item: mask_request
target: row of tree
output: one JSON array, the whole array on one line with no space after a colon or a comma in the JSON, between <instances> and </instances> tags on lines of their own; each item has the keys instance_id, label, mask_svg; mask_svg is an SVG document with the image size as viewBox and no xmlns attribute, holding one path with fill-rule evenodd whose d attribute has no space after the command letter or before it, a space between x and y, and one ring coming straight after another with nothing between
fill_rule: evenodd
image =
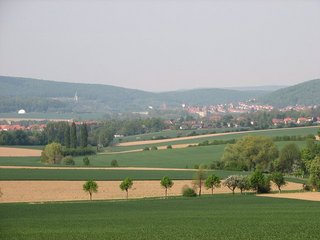
<instances>
[{"instance_id":1,"label":"row of tree","mask_svg":"<svg viewBox=\"0 0 320 240\"><path fill-rule=\"evenodd\" d=\"M257 193L265 193L270 192L271 188L271 180L277 185L280 193L281 191L281 187L286 184L285 179L283 173L277 172L267 176L260 171L256 171L249 176L237 175L232 175L227 178L223 183L223 185L229 188L234 195L236 187L240 190L241 194L246 190L253 190ZM205 172L203 169L199 169L194 177L194 186L199 189L198 196L201 196L203 186L207 189L211 189L211 194L213 194L215 188L221 187L221 179L213 173L207 177ZM83 190L89 194L91 201L92 199L92 194L98 192L98 184L92 180L88 180L83 186ZM168 193L168 189L172 188L174 182L168 176L164 176L160 181L160 185L164 188L165 192L165 198L167 198ZM119 186L121 190L126 192L126 197L128 200L128 195L129 189L131 189L133 185L133 181L129 178L125 178ZM186 196L194 196L198 195L193 191L195 190L188 187L183 187L183 194ZM184 192L188 191L191 193L185 195Z\"/></svg>"}]
</instances>

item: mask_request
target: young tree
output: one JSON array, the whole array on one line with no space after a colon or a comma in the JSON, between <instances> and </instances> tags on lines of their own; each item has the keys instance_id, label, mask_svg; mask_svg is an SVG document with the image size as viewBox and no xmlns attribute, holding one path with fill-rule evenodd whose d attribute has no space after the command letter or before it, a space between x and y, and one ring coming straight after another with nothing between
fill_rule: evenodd
<instances>
[{"instance_id":1,"label":"young tree","mask_svg":"<svg viewBox=\"0 0 320 240\"><path fill-rule=\"evenodd\" d=\"M42 152L41 157L41 161L45 163L52 164L59 164L61 161L63 157L62 146L60 143L53 143L46 145L46 146Z\"/></svg>"},{"instance_id":2,"label":"young tree","mask_svg":"<svg viewBox=\"0 0 320 240\"><path fill-rule=\"evenodd\" d=\"M128 190L132 188L133 184L133 182L130 178L126 178L121 182L120 187L120 188L122 191L126 191L126 199L128 199Z\"/></svg>"},{"instance_id":3,"label":"young tree","mask_svg":"<svg viewBox=\"0 0 320 240\"><path fill-rule=\"evenodd\" d=\"M89 193L90 197L90 200L92 200L92 194L97 192L98 190L98 186L96 182L92 180L88 180L83 186L83 190L88 193Z\"/></svg>"},{"instance_id":4,"label":"young tree","mask_svg":"<svg viewBox=\"0 0 320 240\"><path fill-rule=\"evenodd\" d=\"M90 161L88 157L84 157L83 159L83 163L85 166L89 166L90 165Z\"/></svg>"},{"instance_id":5,"label":"young tree","mask_svg":"<svg viewBox=\"0 0 320 240\"><path fill-rule=\"evenodd\" d=\"M199 168L194 177L194 185L199 188L199 191L198 195L201 196L201 192L204 181L206 177L206 174L204 170L202 169L204 168Z\"/></svg>"},{"instance_id":6,"label":"young tree","mask_svg":"<svg viewBox=\"0 0 320 240\"><path fill-rule=\"evenodd\" d=\"M76 148L77 146L77 131L75 122L73 122L71 126L70 133L70 144L71 148Z\"/></svg>"},{"instance_id":7,"label":"young tree","mask_svg":"<svg viewBox=\"0 0 320 240\"><path fill-rule=\"evenodd\" d=\"M164 188L165 188L165 197L167 197L167 190L173 186L174 185L173 181L169 178L170 177L164 176L160 182L161 186Z\"/></svg>"},{"instance_id":8,"label":"young tree","mask_svg":"<svg viewBox=\"0 0 320 240\"><path fill-rule=\"evenodd\" d=\"M210 176L208 176L205 182L205 185L207 189L211 189L211 192L213 196L213 190L216 186L216 188L221 186L220 182L221 184L220 178L213 174Z\"/></svg>"},{"instance_id":9,"label":"young tree","mask_svg":"<svg viewBox=\"0 0 320 240\"><path fill-rule=\"evenodd\" d=\"M234 193L234 192L238 185L238 176L234 175L229 176L224 182L223 185L228 187L232 192L233 195Z\"/></svg>"},{"instance_id":10,"label":"young tree","mask_svg":"<svg viewBox=\"0 0 320 240\"><path fill-rule=\"evenodd\" d=\"M88 133L87 126L85 123L81 125L80 130L80 146L83 148L87 147L88 143Z\"/></svg>"},{"instance_id":11,"label":"young tree","mask_svg":"<svg viewBox=\"0 0 320 240\"><path fill-rule=\"evenodd\" d=\"M70 126L68 125L65 126L64 137L64 144L66 148L70 148Z\"/></svg>"},{"instance_id":12,"label":"young tree","mask_svg":"<svg viewBox=\"0 0 320 240\"><path fill-rule=\"evenodd\" d=\"M281 187L285 185L286 184L284 176L281 172L276 172L272 173L271 177L271 181L273 181L277 186L280 194L281 192Z\"/></svg>"}]
</instances>

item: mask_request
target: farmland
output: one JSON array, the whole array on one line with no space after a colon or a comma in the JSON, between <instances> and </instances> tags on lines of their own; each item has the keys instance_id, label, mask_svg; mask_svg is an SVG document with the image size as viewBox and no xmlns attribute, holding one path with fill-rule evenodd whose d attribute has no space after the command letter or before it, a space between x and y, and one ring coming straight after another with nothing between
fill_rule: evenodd
<instances>
[{"instance_id":1,"label":"farmland","mask_svg":"<svg viewBox=\"0 0 320 240\"><path fill-rule=\"evenodd\" d=\"M36 204L0 204L0 211L1 219L0 226L1 232L0 239L63 239L67 236L70 239L187 239L318 239L320 232L318 221L320 213L320 203L306 201L258 197L251 195L224 195L206 196L190 199L178 197L165 200L161 199L132 200L128 201L106 201Z\"/></svg>"}]
</instances>

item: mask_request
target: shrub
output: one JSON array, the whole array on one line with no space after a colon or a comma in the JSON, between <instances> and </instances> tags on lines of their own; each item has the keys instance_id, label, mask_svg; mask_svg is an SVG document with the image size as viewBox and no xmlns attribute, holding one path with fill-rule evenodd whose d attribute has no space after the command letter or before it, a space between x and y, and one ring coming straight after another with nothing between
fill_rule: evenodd
<instances>
[{"instance_id":1,"label":"shrub","mask_svg":"<svg viewBox=\"0 0 320 240\"><path fill-rule=\"evenodd\" d=\"M199 165L197 164L195 164L194 167L194 169L199 169Z\"/></svg>"},{"instance_id":2,"label":"shrub","mask_svg":"<svg viewBox=\"0 0 320 240\"><path fill-rule=\"evenodd\" d=\"M83 163L85 166L89 166L90 165L90 161L88 157L84 157L83 159Z\"/></svg>"},{"instance_id":3,"label":"shrub","mask_svg":"<svg viewBox=\"0 0 320 240\"><path fill-rule=\"evenodd\" d=\"M119 166L117 160L113 159L115 160L112 160L110 164L112 168L113 167L118 167Z\"/></svg>"},{"instance_id":4,"label":"shrub","mask_svg":"<svg viewBox=\"0 0 320 240\"><path fill-rule=\"evenodd\" d=\"M182 190L182 195L185 197L196 197L197 195L194 189L187 186L184 186Z\"/></svg>"},{"instance_id":5,"label":"shrub","mask_svg":"<svg viewBox=\"0 0 320 240\"><path fill-rule=\"evenodd\" d=\"M258 193L269 193L271 189L270 178L265 176L261 171L255 171L255 172L251 174L250 178L249 182L250 181L251 188L257 192Z\"/></svg>"},{"instance_id":6,"label":"shrub","mask_svg":"<svg viewBox=\"0 0 320 240\"><path fill-rule=\"evenodd\" d=\"M172 145L168 145L167 148L168 149L172 149Z\"/></svg>"},{"instance_id":7,"label":"shrub","mask_svg":"<svg viewBox=\"0 0 320 240\"><path fill-rule=\"evenodd\" d=\"M66 156L76 156L91 155L96 154L96 152L93 148L87 147L85 148L67 148L63 149L63 155Z\"/></svg>"},{"instance_id":8,"label":"shrub","mask_svg":"<svg viewBox=\"0 0 320 240\"><path fill-rule=\"evenodd\" d=\"M149 151L151 149L148 147L146 147L142 150L145 151Z\"/></svg>"},{"instance_id":9,"label":"shrub","mask_svg":"<svg viewBox=\"0 0 320 240\"><path fill-rule=\"evenodd\" d=\"M152 145L151 150L157 150L159 149L155 146L153 146Z\"/></svg>"},{"instance_id":10,"label":"shrub","mask_svg":"<svg viewBox=\"0 0 320 240\"><path fill-rule=\"evenodd\" d=\"M72 156L67 156L62 159L64 164L67 165L75 165L75 161L73 160Z\"/></svg>"}]
</instances>

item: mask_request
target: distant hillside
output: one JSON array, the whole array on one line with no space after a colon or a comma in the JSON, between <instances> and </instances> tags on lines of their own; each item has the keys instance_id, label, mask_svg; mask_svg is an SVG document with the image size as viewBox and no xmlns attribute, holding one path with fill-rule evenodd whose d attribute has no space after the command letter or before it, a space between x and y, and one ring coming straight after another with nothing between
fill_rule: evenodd
<instances>
[{"instance_id":1,"label":"distant hillside","mask_svg":"<svg viewBox=\"0 0 320 240\"><path fill-rule=\"evenodd\" d=\"M205 105L243 101L252 98L256 98L267 93L263 91L241 91L225 89L202 89L179 91L156 93L118 87L108 85L71 83L32 79L30 78L23 78L0 76L1 91L0 94L0 112L10 112L15 111L20 108L24 108L28 111L62 111L67 112L71 111L94 112L104 112L111 111L115 112L136 111L146 110L151 105L157 108L163 104L173 107L181 105L183 103L193 105ZM72 100L76 92L79 98L78 104Z\"/></svg>"},{"instance_id":2,"label":"distant hillside","mask_svg":"<svg viewBox=\"0 0 320 240\"><path fill-rule=\"evenodd\" d=\"M305 82L292 86L281 89L278 90L264 96L261 99L262 102L270 104L274 106L281 107L296 105L320 105L320 79L317 79Z\"/></svg>"}]
</instances>

